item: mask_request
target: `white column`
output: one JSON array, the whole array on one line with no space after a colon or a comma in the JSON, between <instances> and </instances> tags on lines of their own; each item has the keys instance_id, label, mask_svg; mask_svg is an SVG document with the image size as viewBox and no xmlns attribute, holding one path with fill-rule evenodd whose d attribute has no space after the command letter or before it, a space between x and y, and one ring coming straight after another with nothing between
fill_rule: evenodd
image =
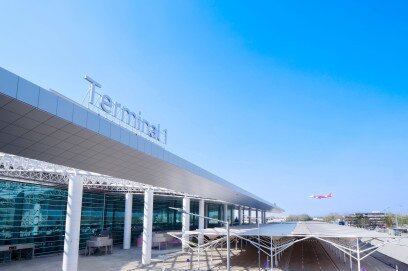
<instances>
[{"instance_id":1,"label":"white column","mask_svg":"<svg viewBox=\"0 0 408 271\"><path fill-rule=\"evenodd\" d=\"M125 208L124 227L124 234L123 245L123 249L130 249L131 243L131 229L132 215L132 211L133 195L129 193L125 194Z\"/></svg>"},{"instance_id":2,"label":"white column","mask_svg":"<svg viewBox=\"0 0 408 271\"><path fill-rule=\"evenodd\" d=\"M81 213L82 204L83 186L82 177L77 175L75 172L75 175L71 175L69 179L68 190L68 195L66 217L65 233L64 246L64 250L62 268L63 271L77 271L78 261L79 247L80 235Z\"/></svg>"},{"instance_id":3,"label":"white column","mask_svg":"<svg viewBox=\"0 0 408 271\"><path fill-rule=\"evenodd\" d=\"M242 207L240 207L242 206L238 207L238 224L241 225L242 225L242 216L243 218L242 213Z\"/></svg>"},{"instance_id":4,"label":"white column","mask_svg":"<svg viewBox=\"0 0 408 271\"><path fill-rule=\"evenodd\" d=\"M361 265L360 254L359 239L357 238L356 242L357 240L357 268L358 266L357 270L360 271L361 271Z\"/></svg>"},{"instance_id":5,"label":"white column","mask_svg":"<svg viewBox=\"0 0 408 271\"><path fill-rule=\"evenodd\" d=\"M205 204L204 199L200 199L199 202L199 215L201 216L205 216L204 210ZM204 228L204 218L200 217L199 218L199 224L198 226L199 230L203 230ZM202 234L200 234L198 238L199 244L203 244L203 241L204 239Z\"/></svg>"},{"instance_id":6,"label":"white column","mask_svg":"<svg viewBox=\"0 0 408 271\"><path fill-rule=\"evenodd\" d=\"M256 219L256 223L260 222L259 221L259 211L257 208L255 211Z\"/></svg>"},{"instance_id":7,"label":"white column","mask_svg":"<svg viewBox=\"0 0 408 271\"><path fill-rule=\"evenodd\" d=\"M223 208L224 206L223 217L223 221L227 221L228 217L228 206L229 205L225 204L224 204Z\"/></svg>"},{"instance_id":8,"label":"white column","mask_svg":"<svg viewBox=\"0 0 408 271\"><path fill-rule=\"evenodd\" d=\"M272 270L274 266L274 262L273 253L274 253L273 246L273 238L271 235L270 240L270 268L271 266L270 270Z\"/></svg>"},{"instance_id":9,"label":"white column","mask_svg":"<svg viewBox=\"0 0 408 271\"><path fill-rule=\"evenodd\" d=\"M274 248L275 252L274 250L275 256L274 255L275 260L275 266L278 267L278 262L277 253L278 247L277 240L275 240L274 242L274 246L275 250Z\"/></svg>"},{"instance_id":10,"label":"white column","mask_svg":"<svg viewBox=\"0 0 408 271\"><path fill-rule=\"evenodd\" d=\"M183 250L187 250L185 249L188 248L188 244L187 243L189 240L189 235L184 233L190 230L190 215L183 212L182 217L182 224L183 242ZM184 197L183 200L183 211L190 213L190 199L186 197Z\"/></svg>"},{"instance_id":11,"label":"white column","mask_svg":"<svg viewBox=\"0 0 408 271\"><path fill-rule=\"evenodd\" d=\"M208 203L207 206L205 203L204 206L204 215L208 217ZM208 221L209 223L208 219L205 219L204 222L204 228L208 228Z\"/></svg>"},{"instance_id":12,"label":"white column","mask_svg":"<svg viewBox=\"0 0 408 271\"><path fill-rule=\"evenodd\" d=\"M144 196L144 208L143 231L143 235L142 256L142 265L145 265L150 264L151 260L152 235L153 213L153 190L149 189L145 191Z\"/></svg>"}]
</instances>

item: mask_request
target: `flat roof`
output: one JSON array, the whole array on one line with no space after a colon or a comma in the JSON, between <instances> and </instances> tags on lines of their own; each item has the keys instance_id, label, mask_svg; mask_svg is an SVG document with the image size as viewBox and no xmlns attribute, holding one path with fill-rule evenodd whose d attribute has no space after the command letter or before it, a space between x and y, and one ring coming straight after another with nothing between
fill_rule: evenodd
<instances>
[{"instance_id":1,"label":"flat roof","mask_svg":"<svg viewBox=\"0 0 408 271\"><path fill-rule=\"evenodd\" d=\"M258 229L257 225L254 224L231 227L230 233L235 235L244 236L253 236L276 237L305 237L309 236L313 237L328 238L395 238L395 236L391 236L385 233L353 227L327 223L323 222L287 222L285 223L278 223L260 224ZM209 228L202 230L189 231L188 234L202 234L210 236L226 236L226 228Z\"/></svg>"},{"instance_id":2,"label":"flat roof","mask_svg":"<svg viewBox=\"0 0 408 271\"><path fill-rule=\"evenodd\" d=\"M114 123L81 105L59 94L40 87L0 67L0 152L7 153L60 165L84 170L123 179L144 183L210 199L220 200L233 204L274 212L283 212L281 208L203 169Z\"/></svg>"}]
</instances>

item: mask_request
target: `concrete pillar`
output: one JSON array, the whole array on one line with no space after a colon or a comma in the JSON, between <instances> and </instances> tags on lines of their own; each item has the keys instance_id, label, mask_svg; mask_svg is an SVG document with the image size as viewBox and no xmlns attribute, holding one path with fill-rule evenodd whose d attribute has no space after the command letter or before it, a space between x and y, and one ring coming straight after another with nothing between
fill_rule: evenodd
<instances>
[{"instance_id":1,"label":"concrete pillar","mask_svg":"<svg viewBox=\"0 0 408 271\"><path fill-rule=\"evenodd\" d=\"M200 199L199 202L199 215L201 216L205 216L204 209L205 204L204 199ZM199 217L199 223L198 228L199 230L203 230L204 228L204 221L205 219L201 217ZM198 237L199 244L203 244L204 238L204 237L201 233Z\"/></svg>"},{"instance_id":2,"label":"concrete pillar","mask_svg":"<svg viewBox=\"0 0 408 271\"><path fill-rule=\"evenodd\" d=\"M242 218L243 216L242 215L243 211L242 213L242 207L240 207L242 206L238 207L238 224L241 225L242 225Z\"/></svg>"},{"instance_id":3,"label":"concrete pillar","mask_svg":"<svg viewBox=\"0 0 408 271\"><path fill-rule=\"evenodd\" d=\"M190 230L190 215L185 213L184 212L190 213L190 198L184 197L183 200L183 207L182 222L183 244L182 243L183 250L186 250L188 247L189 235L184 233Z\"/></svg>"},{"instance_id":4,"label":"concrete pillar","mask_svg":"<svg viewBox=\"0 0 408 271\"><path fill-rule=\"evenodd\" d=\"M151 257L152 239L152 235L153 213L153 190L149 189L145 191L144 196L144 209L143 230L143 234L142 257L142 265L147 265L151 263Z\"/></svg>"},{"instance_id":5,"label":"concrete pillar","mask_svg":"<svg viewBox=\"0 0 408 271\"><path fill-rule=\"evenodd\" d=\"M131 243L131 229L132 215L132 211L133 195L129 193L125 194L125 208L124 227L124 234L123 245L123 249L130 249Z\"/></svg>"},{"instance_id":6,"label":"concrete pillar","mask_svg":"<svg viewBox=\"0 0 408 271\"><path fill-rule=\"evenodd\" d=\"M223 208L224 206L223 213L223 219L221 220L226 221L227 221L228 217L228 205L226 204L224 204Z\"/></svg>"},{"instance_id":7,"label":"concrete pillar","mask_svg":"<svg viewBox=\"0 0 408 271\"><path fill-rule=\"evenodd\" d=\"M82 177L77 175L77 173L69 177L68 192L67 208L66 215L65 236L64 241L64 250L62 268L63 271L77 271L78 263L79 246L80 236L81 212L82 204L83 186Z\"/></svg>"},{"instance_id":8,"label":"concrete pillar","mask_svg":"<svg viewBox=\"0 0 408 271\"><path fill-rule=\"evenodd\" d=\"M249 223L247 224L251 224L252 213L250 208L249 210L248 208L248 217Z\"/></svg>"}]
</instances>

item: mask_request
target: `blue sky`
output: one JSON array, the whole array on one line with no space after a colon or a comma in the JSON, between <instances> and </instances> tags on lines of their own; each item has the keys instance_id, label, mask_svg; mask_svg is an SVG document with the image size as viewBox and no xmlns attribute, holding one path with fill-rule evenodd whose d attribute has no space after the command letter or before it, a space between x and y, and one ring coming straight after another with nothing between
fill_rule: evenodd
<instances>
[{"instance_id":1,"label":"blue sky","mask_svg":"<svg viewBox=\"0 0 408 271\"><path fill-rule=\"evenodd\" d=\"M275 202L291 213L325 214L331 212L380 211L388 207L393 211L408 213L406 200L408 184L408 81L407 63L408 57L408 7L404 2L358 1L264 1L92 1L74 2L70 1L0 1L0 65L5 68L46 88L52 88L79 102L85 97L87 85L82 76L86 73L103 84L102 91L136 111L141 110L146 118L169 129L169 141L167 149L271 202ZM312 200L307 197L314 193L326 193L332 191L335 198L325 201Z\"/></svg>"}]
</instances>

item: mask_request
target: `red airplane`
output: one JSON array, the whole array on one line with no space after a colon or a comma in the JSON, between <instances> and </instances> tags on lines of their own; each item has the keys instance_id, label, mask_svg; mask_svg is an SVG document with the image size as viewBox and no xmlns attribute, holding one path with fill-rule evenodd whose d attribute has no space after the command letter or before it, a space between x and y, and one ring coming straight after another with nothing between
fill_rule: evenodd
<instances>
[{"instance_id":1,"label":"red airplane","mask_svg":"<svg viewBox=\"0 0 408 271\"><path fill-rule=\"evenodd\" d=\"M332 196L332 192L331 192L326 195L313 195L309 196L310 198L319 199L324 199L331 198Z\"/></svg>"}]
</instances>

